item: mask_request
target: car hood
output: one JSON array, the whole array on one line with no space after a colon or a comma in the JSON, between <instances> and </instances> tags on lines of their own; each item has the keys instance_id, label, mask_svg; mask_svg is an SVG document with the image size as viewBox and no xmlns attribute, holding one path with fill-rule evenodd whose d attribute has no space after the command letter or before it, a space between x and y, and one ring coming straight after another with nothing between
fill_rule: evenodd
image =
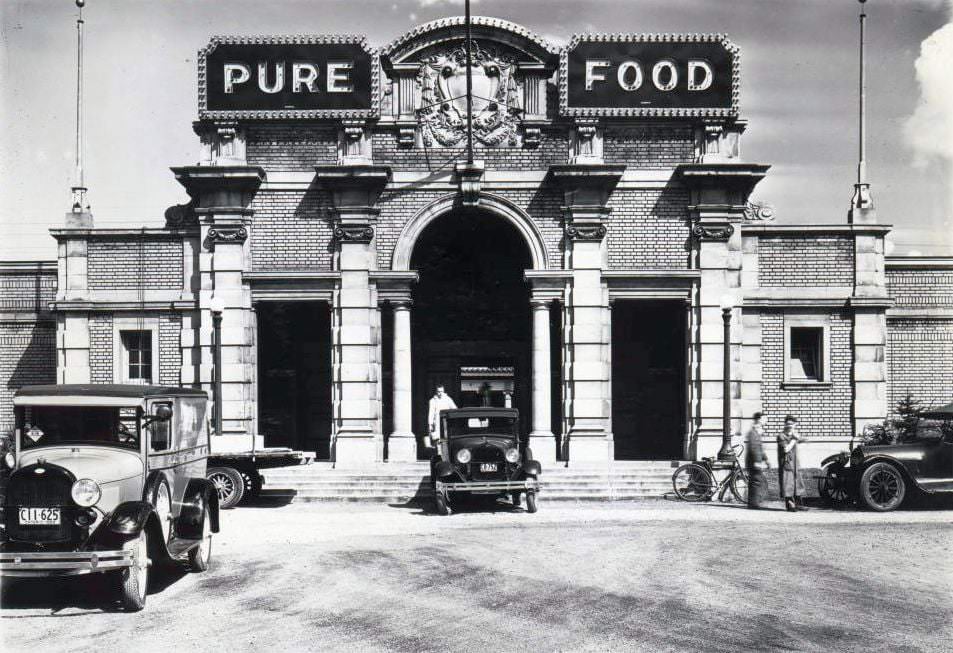
<instances>
[{"instance_id":1,"label":"car hood","mask_svg":"<svg viewBox=\"0 0 953 653\"><path fill-rule=\"evenodd\" d=\"M144 470L143 463L137 452L108 447L73 447L66 446L43 448L22 452L19 458L18 468L35 463L42 458L48 463L60 466L70 471L77 479L88 478L102 485L127 479L143 474Z\"/></svg>"},{"instance_id":2,"label":"car hood","mask_svg":"<svg viewBox=\"0 0 953 653\"><path fill-rule=\"evenodd\" d=\"M863 445L856 448L862 452L865 457L870 457L878 455L884 455L899 460L920 460L924 458L927 449L931 448L933 442L921 441L908 443L887 445Z\"/></svg>"},{"instance_id":3,"label":"car hood","mask_svg":"<svg viewBox=\"0 0 953 653\"><path fill-rule=\"evenodd\" d=\"M472 436L462 436L451 438L450 443L451 447L455 450L461 448L475 448L485 444L503 449L513 448L517 446L517 442L515 437L503 435L474 435Z\"/></svg>"}]
</instances>

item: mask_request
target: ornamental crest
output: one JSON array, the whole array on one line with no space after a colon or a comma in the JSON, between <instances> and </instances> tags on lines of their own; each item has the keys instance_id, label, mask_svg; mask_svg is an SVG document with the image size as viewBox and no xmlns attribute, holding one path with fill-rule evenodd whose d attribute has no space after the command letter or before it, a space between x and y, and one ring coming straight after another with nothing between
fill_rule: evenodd
<instances>
[{"instance_id":1,"label":"ornamental crest","mask_svg":"<svg viewBox=\"0 0 953 653\"><path fill-rule=\"evenodd\" d=\"M471 51L473 136L477 141L489 146L518 144L518 126L522 110L522 90L515 59L490 48L484 48L473 42ZM466 107L466 50L461 46L448 53L436 54L424 60L417 74L417 80L420 90L420 102L417 113L424 145L456 146L465 140L467 124Z\"/></svg>"}]
</instances>

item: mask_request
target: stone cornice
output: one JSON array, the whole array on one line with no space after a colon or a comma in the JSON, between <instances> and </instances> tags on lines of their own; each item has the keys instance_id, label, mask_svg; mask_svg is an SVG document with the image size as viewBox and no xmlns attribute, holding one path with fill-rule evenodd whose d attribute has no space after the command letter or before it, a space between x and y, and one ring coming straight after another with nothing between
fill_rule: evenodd
<instances>
[{"instance_id":1,"label":"stone cornice","mask_svg":"<svg viewBox=\"0 0 953 653\"><path fill-rule=\"evenodd\" d=\"M194 310L198 308L195 300L153 301L140 302L136 301L111 301L103 299L93 299L89 300L59 300L49 303L52 311L75 312L152 311L181 311Z\"/></svg>"},{"instance_id":2,"label":"stone cornice","mask_svg":"<svg viewBox=\"0 0 953 653\"><path fill-rule=\"evenodd\" d=\"M677 165L674 176L691 188L722 188L726 187L743 191L746 197L760 180L764 178L770 166L766 164L738 163L689 163Z\"/></svg>"},{"instance_id":3,"label":"stone cornice","mask_svg":"<svg viewBox=\"0 0 953 653\"><path fill-rule=\"evenodd\" d=\"M178 182L184 186L190 197L196 198L206 193L226 191L245 193L254 193L267 177L265 170L259 166L185 166L170 168Z\"/></svg>"},{"instance_id":4,"label":"stone cornice","mask_svg":"<svg viewBox=\"0 0 953 653\"><path fill-rule=\"evenodd\" d=\"M844 235L857 234L884 235L892 230L892 225L886 224L770 224L758 223L754 224L747 223L740 225L744 235L802 235L825 234L840 234Z\"/></svg>"},{"instance_id":5,"label":"stone cornice","mask_svg":"<svg viewBox=\"0 0 953 653\"><path fill-rule=\"evenodd\" d=\"M55 228L49 230L51 235L57 240L80 239L113 239L117 240L143 238L151 239L162 238L178 238L197 237L199 233L199 228L171 229L162 227L138 228Z\"/></svg>"},{"instance_id":6,"label":"stone cornice","mask_svg":"<svg viewBox=\"0 0 953 653\"><path fill-rule=\"evenodd\" d=\"M893 257L885 257L885 265L887 269L932 270L953 270L953 256L922 257L916 256L895 256Z\"/></svg>"},{"instance_id":7,"label":"stone cornice","mask_svg":"<svg viewBox=\"0 0 953 653\"><path fill-rule=\"evenodd\" d=\"M0 274L21 274L29 272L38 272L48 274L55 274L57 270L57 261L54 260L50 261L0 261Z\"/></svg>"}]
</instances>

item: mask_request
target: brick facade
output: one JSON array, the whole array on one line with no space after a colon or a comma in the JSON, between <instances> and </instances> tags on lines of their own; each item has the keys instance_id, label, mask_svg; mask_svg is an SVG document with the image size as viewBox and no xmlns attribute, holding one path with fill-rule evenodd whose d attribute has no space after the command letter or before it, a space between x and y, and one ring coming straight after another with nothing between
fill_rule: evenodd
<instances>
[{"instance_id":1,"label":"brick facade","mask_svg":"<svg viewBox=\"0 0 953 653\"><path fill-rule=\"evenodd\" d=\"M940 406L953 401L953 319L890 319L888 323L888 340L887 355L889 379L889 406L892 412L898 401L909 394L925 406Z\"/></svg>"},{"instance_id":2,"label":"brick facade","mask_svg":"<svg viewBox=\"0 0 953 653\"><path fill-rule=\"evenodd\" d=\"M569 150L568 137L565 129L542 130L539 146L533 147L505 146L490 148L475 142L474 149L475 159L484 161L487 169L522 170L533 170L546 169L549 165L567 163ZM455 162L460 160L466 151L463 143L460 147L403 147L398 144L396 131L378 130L373 133L373 156L375 164L388 165L407 170L451 170Z\"/></svg>"},{"instance_id":3,"label":"brick facade","mask_svg":"<svg viewBox=\"0 0 953 653\"><path fill-rule=\"evenodd\" d=\"M109 313L91 315L89 319L90 343L90 379L92 383L114 383L119 381L114 374L114 337L113 316Z\"/></svg>"},{"instance_id":4,"label":"brick facade","mask_svg":"<svg viewBox=\"0 0 953 653\"><path fill-rule=\"evenodd\" d=\"M272 191L262 192L257 195L253 204L255 212L251 233L252 269L256 271L268 271L297 269L313 271L330 270L332 253L332 228L329 212L331 207L330 198L325 191L313 189L305 192L297 191Z\"/></svg>"},{"instance_id":5,"label":"brick facade","mask_svg":"<svg viewBox=\"0 0 953 653\"><path fill-rule=\"evenodd\" d=\"M183 245L179 239L164 239L143 238L134 240L94 239L88 240L88 283L91 290L152 288L157 289L177 289L182 287L183 263Z\"/></svg>"},{"instance_id":6,"label":"brick facade","mask_svg":"<svg viewBox=\"0 0 953 653\"><path fill-rule=\"evenodd\" d=\"M911 308L953 308L953 270L903 269L887 269L887 285L890 296L894 298L895 306Z\"/></svg>"},{"instance_id":7,"label":"brick facade","mask_svg":"<svg viewBox=\"0 0 953 653\"><path fill-rule=\"evenodd\" d=\"M179 386L182 361L180 345L180 338L182 323L181 315L173 313L163 313L159 318L158 360L159 368L155 381L162 385Z\"/></svg>"},{"instance_id":8,"label":"brick facade","mask_svg":"<svg viewBox=\"0 0 953 653\"><path fill-rule=\"evenodd\" d=\"M673 168L678 164L692 162L695 155L693 129L688 124L658 125L649 124L636 127L607 127L604 133L604 158L607 163L620 163L634 168L657 169Z\"/></svg>"},{"instance_id":9,"label":"brick facade","mask_svg":"<svg viewBox=\"0 0 953 653\"><path fill-rule=\"evenodd\" d=\"M608 225L608 252L610 268L635 269L645 268L658 269L687 269L692 247L687 209L689 193L679 188L667 188L662 190L646 189L617 191L610 203L612 210Z\"/></svg>"},{"instance_id":10,"label":"brick facade","mask_svg":"<svg viewBox=\"0 0 953 653\"><path fill-rule=\"evenodd\" d=\"M758 264L758 285L770 287L829 286L849 286L853 284L854 268L853 241L846 237L772 237L759 239Z\"/></svg>"},{"instance_id":11,"label":"brick facade","mask_svg":"<svg viewBox=\"0 0 953 653\"><path fill-rule=\"evenodd\" d=\"M276 124L260 123L247 127L246 156L248 164L278 171L312 171L315 165L337 163L338 131L329 128L300 124Z\"/></svg>"}]
</instances>

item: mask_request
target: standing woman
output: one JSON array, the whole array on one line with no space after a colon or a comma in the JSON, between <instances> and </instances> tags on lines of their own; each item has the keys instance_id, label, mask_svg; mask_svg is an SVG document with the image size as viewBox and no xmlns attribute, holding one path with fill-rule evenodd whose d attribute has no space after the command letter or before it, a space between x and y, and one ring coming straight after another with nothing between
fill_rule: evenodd
<instances>
[{"instance_id":1,"label":"standing woman","mask_svg":"<svg viewBox=\"0 0 953 653\"><path fill-rule=\"evenodd\" d=\"M785 418L783 432L777 437L780 493L784 501L786 510L791 512L808 509L799 503L799 497L803 495L804 487L798 474L797 446L802 440L797 433L797 418L789 414Z\"/></svg>"}]
</instances>

